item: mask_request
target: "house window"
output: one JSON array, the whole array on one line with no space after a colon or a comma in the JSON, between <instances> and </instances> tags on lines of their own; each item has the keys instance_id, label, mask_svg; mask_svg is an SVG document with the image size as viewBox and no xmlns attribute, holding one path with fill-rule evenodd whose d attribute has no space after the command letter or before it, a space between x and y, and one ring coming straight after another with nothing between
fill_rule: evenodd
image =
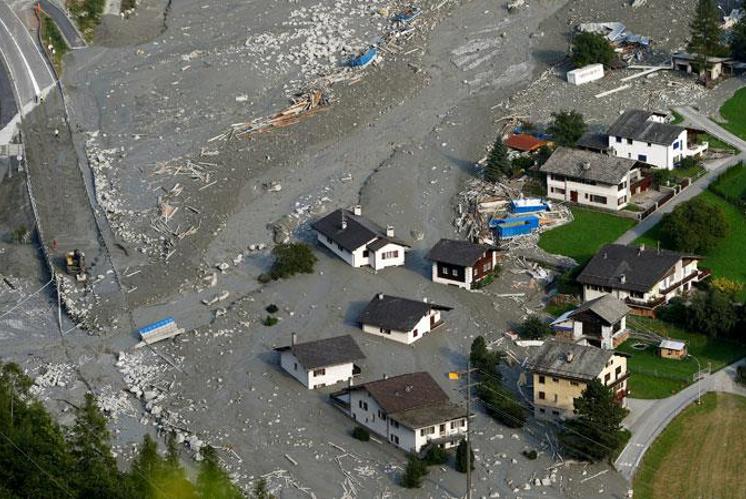
<instances>
[{"instance_id":1,"label":"house window","mask_svg":"<svg viewBox=\"0 0 746 499\"><path fill-rule=\"evenodd\" d=\"M552 190L552 192L559 194L560 194L564 195L566 191L564 190L566 189L558 188L553 187Z\"/></svg>"},{"instance_id":2,"label":"house window","mask_svg":"<svg viewBox=\"0 0 746 499\"><path fill-rule=\"evenodd\" d=\"M558 394L554 394L554 402L557 403L558 401Z\"/></svg>"},{"instance_id":3,"label":"house window","mask_svg":"<svg viewBox=\"0 0 746 499\"><path fill-rule=\"evenodd\" d=\"M368 410L368 406L367 402L365 402L361 400L359 400L359 408L360 408L366 411Z\"/></svg>"},{"instance_id":4,"label":"house window","mask_svg":"<svg viewBox=\"0 0 746 499\"><path fill-rule=\"evenodd\" d=\"M622 367L620 366L618 366L615 371L615 374L616 378L619 378L621 374L622 370Z\"/></svg>"},{"instance_id":5,"label":"house window","mask_svg":"<svg viewBox=\"0 0 746 499\"><path fill-rule=\"evenodd\" d=\"M651 147L652 145L649 141L647 144L647 147Z\"/></svg>"},{"instance_id":6,"label":"house window","mask_svg":"<svg viewBox=\"0 0 746 499\"><path fill-rule=\"evenodd\" d=\"M604 196L594 195L590 195L590 201L596 203L603 204L607 204L607 198Z\"/></svg>"},{"instance_id":7,"label":"house window","mask_svg":"<svg viewBox=\"0 0 746 499\"><path fill-rule=\"evenodd\" d=\"M627 144L630 145L634 144L633 143L633 140L628 138L627 140Z\"/></svg>"},{"instance_id":8,"label":"house window","mask_svg":"<svg viewBox=\"0 0 746 499\"><path fill-rule=\"evenodd\" d=\"M382 259L393 259L398 258L399 254L399 250L392 250L394 251L390 251L384 252L382 254Z\"/></svg>"},{"instance_id":9,"label":"house window","mask_svg":"<svg viewBox=\"0 0 746 499\"><path fill-rule=\"evenodd\" d=\"M415 339L418 335L419 334L417 329L415 328L413 331L413 336Z\"/></svg>"},{"instance_id":10,"label":"house window","mask_svg":"<svg viewBox=\"0 0 746 499\"><path fill-rule=\"evenodd\" d=\"M618 190L620 191L625 189L626 185L626 183L624 182L620 182L622 183L618 184Z\"/></svg>"},{"instance_id":11,"label":"house window","mask_svg":"<svg viewBox=\"0 0 746 499\"><path fill-rule=\"evenodd\" d=\"M610 380L611 376L610 372L609 374L608 372L605 376L604 380L604 384L608 384Z\"/></svg>"},{"instance_id":12,"label":"house window","mask_svg":"<svg viewBox=\"0 0 746 499\"><path fill-rule=\"evenodd\" d=\"M399 437L395 435L390 435L390 438L391 442L396 443L394 444L399 444Z\"/></svg>"},{"instance_id":13,"label":"house window","mask_svg":"<svg viewBox=\"0 0 746 499\"><path fill-rule=\"evenodd\" d=\"M429 428L424 428L420 430L420 434L421 436L425 436L430 435L435 433L435 427L427 427Z\"/></svg>"},{"instance_id":14,"label":"house window","mask_svg":"<svg viewBox=\"0 0 746 499\"><path fill-rule=\"evenodd\" d=\"M618 200L618 205L622 205L622 204L626 203L627 199L626 195L621 197Z\"/></svg>"},{"instance_id":15,"label":"house window","mask_svg":"<svg viewBox=\"0 0 746 499\"><path fill-rule=\"evenodd\" d=\"M552 413L554 416L558 416L560 415L559 411L555 410L553 410Z\"/></svg>"},{"instance_id":16,"label":"house window","mask_svg":"<svg viewBox=\"0 0 746 499\"><path fill-rule=\"evenodd\" d=\"M545 384L545 376L539 376L538 379L538 383L541 384Z\"/></svg>"},{"instance_id":17,"label":"house window","mask_svg":"<svg viewBox=\"0 0 746 499\"><path fill-rule=\"evenodd\" d=\"M638 154L638 161L645 162L647 162L647 155L642 154Z\"/></svg>"},{"instance_id":18,"label":"house window","mask_svg":"<svg viewBox=\"0 0 746 499\"><path fill-rule=\"evenodd\" d=\"M446 429L446 424L440 424L439 429L440 434L445 433Z\"/></svg>"},{"instance_id":19,"label":"house window","mask_svg":"<svg viewBox=\"0 0 746 499\"><path fill-rule=\"evenodd\" d=\"M294 363L294 370L297 370L298 368L298 367L297 363Z\"/></svg>"},{"instance_id":20,"label":"house window","mask_svg":"<svg viewBox=\"0 0 746 499\"><path fill-rule=\"evenodd\" d=\"M673 143L673 148L674 150L678 150L680 147L680 143L681 142L677 141Z\"/></svg>"},{"instance_id":21,"label":"house window","mask_svg":"<svg viewBox=\"0 0 746 499\"><path fill-rule=\"evenodd\" d=\"M395 420L391 420L391 426L398 429L399 427L399 423Z\"/></svg>"},{"instance_id":22,"label":"house window","mask_svg":"<svg viewBox=\"0 0 746 499\"><path fill-rule=\"evenodd\" d=\"M492 266L491 262L489 262L483 265L483 272L485 272L485 273L491 270Z\"/></svg>"},{"instance_id":23,"label":"house window","mask_svg":"<svg viewBox=\"0 0 746 499\"><path fill-rule=\"evenodd\" d=\"M544 396L546 395L545 392L541 391L540 391L538 395L539 395L539 399L541 400L545 400L546 397Z\"/></svg>"},{"instance_id":24,"label":"house window","mask_svg":"<svg viewBox=\"0 0 746 499\"><path fill-rule=\"evenodd\" d=\"M574 381L570 381L570 385L573 386L578 386L579 384L578 382Z\"/></svg>"},{"instance_id":25,"label":"house window","mask_svg":"<svg viewBox=\"0 0 746 499\"><path fill-rule=\"evenodd\" d=\"M559 379L555 377L553 377L552 380L555 383L559 383Z\"/></svg>"},{"instance_id":26,"label":"house window","mask_svg":"<svg viewBox=\"0 0 746 499\"><path fill-rule=\"evenodd\" d=\"M369 250L365 249L367 250L364 250L362 255L364 259L369 257Z\"/></svg>"},{"instance_id":27,"label":"house window","mask_svg":"<svg viewBox=\"0 0 746 499\"><path fill-rule=\"evenodd\" d=\"M318 369L313 371L313 375L314 377L319 376L321 376L325 375L325 368L321 368L323 369Z\"/></svg>"},{"instance_id":28,"label":"house window","mask_svg":"<svg viewBox=\"0 0 746 499\"><path fill-rule=\"evenodd\" d=\"M333 242L331 238L328 236L326 236L326 239L328 243L332 243Z\"/></svg>"},{"instance_id":29,"label":"house window","mask_svg":"<svg viewBox=\"0 0 746 499\"><path fill-rule=\"evenodd\" d=\"M616 137L616 141L617 143L621 143L622 141L622 137Z\"/></svg>"},{"instance_id":30,"label":"house window","mask_svg":"<svg viewBox=\"0 0 746 499\"><path fill-rule=\"evenodd\" d=\"M540 413L544 413L547 411L543 408L540 408L539 411Z\"/></svg>"},{"instance_id":31,"label":"house window","mask_svg":"<svg viewBox=\"0 0 746 499\"><path fill-rule=\"evenodd\" d=\"M383 328L379 328L379 332L383 334L391 334L391 330L389 329Z\"/></svg>"}]
</instances>

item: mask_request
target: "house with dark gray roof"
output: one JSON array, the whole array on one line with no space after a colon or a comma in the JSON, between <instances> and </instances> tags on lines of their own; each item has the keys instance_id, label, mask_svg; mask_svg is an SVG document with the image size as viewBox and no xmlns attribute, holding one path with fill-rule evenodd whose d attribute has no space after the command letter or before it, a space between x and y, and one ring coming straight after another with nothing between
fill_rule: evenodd
<instances>
[{"instance_id":1,"label":"house with dark gray roof","mask_svg":"<svg viewBox=\"0 0 746 499\"><path fill-rule=\"evenodd\" d=\"M468 424L465 407L452 403L447 395L428 372L416 372L398 376L388 377L354 386L333 395L334 401L340 401L343 407L356 422L400 448L409 453L423 453L431 446L449 448L457 445L465 436Z\"/></svg>"},{"instance_id":2,"label":"house with dark gray roof","mask_svg":"<svg viewBox=\"0 0 746 499\"><path fill-rule=\"evenodd\" d=\"M358 322L364 332L407 344L413 343L442 325L441 312L453 310L451 307L430 303L427 299L421 300L416 300L377 293L358 317Z\"/></svg>"},{"instance_id":3,"label":"house with dark gray roof","mask_svg":"<svg viewBox=\"0 0 746 499\"><path fill-rule=\"evenodd\" d=\"M609 149L613 155L645 163L657 168L671 169L685 157L699 155L707 149L707 144L689 146L688 142L687 131L684 127L666 123L666 115L642 110L628 110L621 114L613 124L607 130Z\"/></svg>"},{"instance_id":4,"label":"house with dark gray roof","mask_svg":"<svg viewBox=\"0 0 746 499\"><path fill-rule=\"evenodd\" d=\"M574 401L582 395L589 382L596 379L606 386L612 389L617 402L624 405L628 390L629 372L627 366L627 354L573 343L554 340L548 340L530 356L526 365L533 379L533 399L536 418L563 419L574 417Z\"/></svg>"},{"instance_id":5,"label":"house with dark gray roof","mask_svg":"<svg viewBox=\"0 0 746 499\"><path fill-rule=\"evenodd\" d=\"M626 325L626 319L631 309L620 300L609 294L605 294L582 304L577 308L566 313L552 323L552 327L557 337L565 338L582 345L590 345L609 350L615 348L629 337L629 332Z\"/></svg>"},{"instance_id":6,"label":"house with dark gray roof","mask_svg":"<svg viewBox=\"0 0 746 499\"><path fill-rule=\"evenodd\" d=\"M641 191L645 183L637 161L586 150L558 147L539 170L546 175L547 198L615 211L623 209L630 201L633 195Z\"/></svg>"},{"instance_id":7,"label":"house with dark gray roof","mask_svg":"<svg viewBox=\"0 0 746 499\"><path fill-rule=\"evenodd\" d=\"M352 211L344 209L338 209L313 223L311 227L316 233L318 241L340 258L353 267L369 266L375 270L380 270L388 267L405 265L405 252L410 248L408 244L395 237L395 232L393 226L388 226L384 229L362 216L361 206L356 206Z\"/></svg>"},{"instance_id":8,"label":"house with dark gray roof","mask_svg":"<svg viewBox=\"0 0 746 499\"><path fill-rule=\"evenodd\" d=\"M432 280L437 283L446 284L468 289L476 287L494 273L497 264L498 254L498 248L490 245L473 243L466 241L447 239L441 239L430 251L426 257L432 262Z\"/></svg>"},{"instance_id":9,"label":"house with dark gray roof","mask_svg":"<svg viewBox=\"0 0 746 499\"><path fill-rule=\"evenodd\" d=\"M350 334L302 343L297 343L296 333L292 333L291 345L274 348L280 355L280 364L283 369L303 384L309 389L314 389L349 381L355 376L360 374L360 368L353 363L366 357Z\"/></svg>"},{"instance_id":10,"label":"house with dark gray roof","mask_svg":"<svg viewBox=\"0 0 746 499\"><path fill-rule=\"evenodd\" d=\"M666 303L672 298L689 292L694 284L709 276L709 271L698 269L699 256L659 249L650 249L643 246L631 246L616 244L609 244L601 248L594 256L579 275L577 280L583 287L583 298L587 301L609 294L622 301L631 308L632 313L639 315L653 316L656 308Z\"/></svg>"}]
</instances>

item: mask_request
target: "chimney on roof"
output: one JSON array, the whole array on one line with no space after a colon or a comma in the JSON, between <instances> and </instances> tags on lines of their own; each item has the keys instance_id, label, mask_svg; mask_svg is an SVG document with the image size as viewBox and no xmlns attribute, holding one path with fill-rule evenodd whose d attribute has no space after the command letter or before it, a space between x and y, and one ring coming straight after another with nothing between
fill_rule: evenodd
<instances>
[{"instance_id":1,"label":"chimney on roof","mask_svg":"<svg viewBox=\"0 0 746 499\"><path fill-rule=\"evenodd\" d=\"M382 379L385 380L387 380L388 379L388 375L385 373L383 373Z\"/></svg>"},{"instance_id":2,"label":"chimney on roof","mask_svg":"<svg viewBox=\"0 0 746 499\"><path fill-rule=\"evenodd\" d=\"M362 214L362 209L361 205L358 204L353 207L353 214L357 216L361 216Z\"/></svg>"},{"instance_id":3,"label":"chimney on roof","mask_svg":"<svg viewBox=\"0 0 746 499\"><path fill-rule=\"evenodd\" d=\"M646 249L645 244L641 244L638 249L638 256L642 255L642 254L645 250Z\"/></svg>"},{"instance_id":4,"label":"chimney on roof","mask_svg":"<svg viewBox=\"0 0 746 499\"><path fill-rule=\"evenodd\" d=\"M378 300L383 300L384 298L384 294L379 292L377 296Z\"/></svg>"},{"instance_id":5,"label":"chimney on roof","mask_svg":"<svg viewBox=\"0 0 746 499\"><path fill-rule=\"evenodd\" d=\"M291 335L291 346L293 346L295 345L297 340L297 336L295 332L294 331Z\"/></svg>"},{"instance_id":6,"label":"chimney on roof","mask_svg":"<svg viewBox=\"0 0 746 499\"><path fill-rule=\"evenodd\" d=\"M581 164L581 168L585 171L587 171L591 169L591 165L590 161L583 161Z\"/></svg>"},{"instance_id":7,"label":"chimney on roof","mask_svg":"<svg viewBox=\"0 0 746 499\"><path fill-rule=\"evenodd\" d=\"M395 230L393 226L389 225L386 228L386 236L389 237L395 237Z\"/></svg>"},{"instance_id":8,"label":"chimney on roof","mask_svg":"<svg viewBox=\"0 0 746 499\"><path fill-rule=\"evenodd\" d=\"M604 251L603 254L603 258L604 260L608 258L608 254L607 251Z\"/></svg>"},{"instance_id":9,"label":"chimney on roof","mask_svg":"<svg viewBox=\"0 0 746 499\"><path fill-rule=\"evenodd\" d=\"M428 303L428 298L426 297L424 297L423 300L424 303Z\"/></svg>"},{"instance_id":10,"label":"chimney on roof","mask_svg":"<svg viewBox=\"0 0 746 499\"><path fill-rule=\"evenodd\" d=\"M567 363L571 363L573 361L574 357L574 356L573 352L567 352L566 357L566 361Z\"/></svg>"},{"instance_id":11,"label":"chimney on roof","mask_svg":"<svg viewBox=\"0 0 746 499\"><path fill-rule=\"evenodd\" d=\"M657 254L660 254L660 249L661 251L660 245L660 241L657 241Z\"/></svg>"},{"instance_id":12,"label":"chimney on roof","mask_svg":"<svg viewBox=\"0 0 746 499\"><path fill-rule=\"evenodd\" d=\"M625 284L626 282L626 274L622 273L620 276L620 282L621 284Z\"/></svg>"},{"instance_id":13,"label":"chimney on roof","mask_svg":"<svg viewBox=\"0 0 746 499\"><path fill-rule=\"evenodd\" d=\"M341 218L341 229L344 230L347 228L347 222L346 218L345 213L346 212L342 211Z\"/></svg>"}]
</instances>

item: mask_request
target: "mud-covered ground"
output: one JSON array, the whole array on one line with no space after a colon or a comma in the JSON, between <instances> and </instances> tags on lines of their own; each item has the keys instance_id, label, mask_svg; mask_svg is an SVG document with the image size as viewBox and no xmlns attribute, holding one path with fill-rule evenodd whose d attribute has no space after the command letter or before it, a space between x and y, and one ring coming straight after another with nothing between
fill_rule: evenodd
<instances>
[{"instance_id":1,"label":"mud-covered ground","mask_svg":"<svg viewBox=\"0 0 746 499\"><path fill-rule=\"evenodd\" d=\"M364 350L363 380L419 370L428 370L455 399L463 402L463 391L445 378L447 371L464 367L464 356L473 338L481 333L495 340L530 311L541 308L542 285L513 262L486 293L470 293L432 284L423 254L441 237L454 237L452 199L474 172L504 115L526 113L539 122L561 107L576 107L599 124L630 104L647 105L639 92L650 86L665 94L669 75L657 76L598 102L591 97L630 73L614 73L592 87L571 87L546 70L562 61L570 22L621 20L632 30L652 37L663 51L683 46L689 1L659 0L636 10L603 0L528 0L527 6L509 15L504 4L488 0L425 2L414 34L365 70L361 81L333 85L331 107L294 126L249 138L209 141L234 123L269 114L285 106L288 94L390 28L384 9L395 12L395 2L229 1L225 2L145 0L137 14L129 19L106 18L93 47L67 55L63 79L75 142L86 175L93 170L99 219L109 219L101 237L121 278L123 303L106 314L116 328L103 326L92 336L81 330L56 331L56 303L43 297L34 302L34 315L11 316L14 334L3 336L3 357L21 361L32 374L47 373L39 392L64 419L66 404L55 399L76 399L91 388L110 411L118 454L124 463L144 431L155 431L152 409L124 390L127 372L134 371L141 383L160 390L159 404L184 430L219 448L225 464L243 487L255 476L272 473L271 486L282 497L456 497L462 495L464 477L451 469L433 470L421 492L403 491L396 480L406 456L386 444L360 443L350 438L351 422L329 403L325 393L309 392L279 371L271 347L286 343L293 331L304 341L350 332ZM546 429L532 420L525 431L511 431L479 412L474 423L478 462L475 485L478 496L623 497L629 487L615 471L582 482L605 466L559 468L549 486L534 481L552 476ZM331 209L360 203L371 220L396 226L397 235L413 244L406 267L377 273L352 269L319 247L316 273L260 286L255 277L269 266L274 223L289 227L294 239L309 240L308 220ZM362 305L379 291L453 305L446 327L408 348L364 335L353 324ZM129 325L140 326L171 314L187 332L176 340L133 352L137 338ZM210 179L155 173L164 165L187 165L186 160L203 163ZM155 231L164 197L179 208L164 233ZM259 323L268 304L279 306L281 322L270 329ZM706 99L693 85L675 96L685 103ZM528 461L519 453L529 447L545 451L537 461ZM19 298L10 288L0 298L4 310ZM302 57L332 43L333 56ZM32 291L45 283L40 274L21 289ZM201 303L226 291L228 298L210 307ZM40 330L31 346L22 331ZM277 181L282 189L273 193L263 186ZM165 252L162 237L177 240ZM524 293L516 299L495 296L508 293ZM680 78L670 92L690 83ZM197 229L180 240L172 234ZM20 255L30 267L34 254ZM518 369L505 372L514 383ZM207 285L216 272L217 285ZM92 164L85 163L86 145ZM215 266L227 262L225 273Z\"/></svg>"}]
</instances>

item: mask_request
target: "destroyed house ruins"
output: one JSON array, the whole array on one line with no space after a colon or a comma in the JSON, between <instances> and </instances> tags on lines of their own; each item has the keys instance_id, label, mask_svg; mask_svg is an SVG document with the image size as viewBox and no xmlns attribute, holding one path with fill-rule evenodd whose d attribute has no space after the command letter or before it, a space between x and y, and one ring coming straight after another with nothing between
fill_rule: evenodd
<instances>
[{"instance_id":1,"label":"destroyed house ruins","mask_svg":"<svg viewBox=\"0 0 746 499\"><path fill-rule=\"evenodd\" d=\"M416 372L370 382L348 388L332 395L333 400L338 404L359 424L407 452L416 453L424 453L431 445L446 448L454 447L464 438L467 428L466 409L453 403L431 375L425 372Z\"/></svg>"},{"instance_id":2,"label":"destroyed house ruins","mask_svg":"<svg viewBox=\"0 0 746 499\"><path fill-rule=\"evenodd\" d=\"M583 287L583 300L591 300L606 294L611 294L631 308L633 314L653 316L657 307L666 303L675 296L679 296L689 291L694 284L709 276L710 271L698 269L698 262L702 257L665 250L648 249L643 245L639 247L616 244L610 244L603 247L590 261L576 279Z\"/></svg>"},{"instance_id":3,"label":"destroyed house ruins","mask_svg":"<svg viewBox=\"0 0 746 499\"><path fill-rule=\"evenodd\" d=\"M430 303L425 299L421 301L387 295L380 293L375 295L359 316L358 321L364 332L407 344L411 344L442 325L441 312L453 310L449 307Z\"/></svg>"},{"instance_id":4,"label":"destroyed house ruins","mask_svg":"<svg viewBox=\"0 0 746 499\"><path fill-rule=\"evenodd\" d=\"M451 285L467 289L471 289L492 275L497 265L497 257L498 249L493 246L448 239L441 239L430 251L426 257L432 262L432 280L437 283Z\"/></svg>"},{"instance_id":5,"label":"destroyed house ruins","mask_svg":"<svg viewBox=\"0 0 746 499\"><path fill-rule=\"evenodd\" d=\"M366 357L351 336L347 335L301 343L296 343L296 334L292 333L291 345L274 348L280 355L280 364L283 369L309 389L314 389L335 384L341 382L348 382L355 376L360 374L360 368L353 363Z\"/></svg>"},{"instance_id":6,"label":"destroyed house ruins","mask_svg":"<svg viewBox=\"0 0 746 499\"><path fill-rule=\"evenodd\" d=\"M547 198L615 211L622 209L630 203L632 196L647 189L650 184L646 182L636 161L582 150L559 147L539 170L546 175Z\"/></svg>"},{"instance_id":7,"label":"destroyed house ruins","mask_svg":"<svg viewBox=\"0 0 746 499\"><path fill-rule=\"evenodd\" d=\"M353 267L369 266L375 270L380 270L388 267L405 265L405 254L410 246L394 236L394 229L391 225L384 229L371 222L362 216L360 205L356 206L352 211L341 209L336 210L312 224L312 229L316 232L318 241L340 258Z\"/></svg>"}]
</instances>

